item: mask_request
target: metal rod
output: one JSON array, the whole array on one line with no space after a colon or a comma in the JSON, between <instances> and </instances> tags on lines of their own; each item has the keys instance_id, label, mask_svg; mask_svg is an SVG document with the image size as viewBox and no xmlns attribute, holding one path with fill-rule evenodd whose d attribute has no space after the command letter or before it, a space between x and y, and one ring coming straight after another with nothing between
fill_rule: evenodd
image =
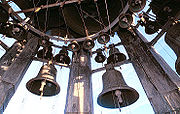
<instances>
[{"instance_id":1,"label":"metal rod","mask_svg":"<svg viewBox=\"0 0 180 114\"><path fill-rule=\"evenodd\" d=\"M34 56L33 60L47 63L50 61L43 59L35 57ZM70 65L59 63L53 61L53 64L56 65L64 67L70 67Z\"/></svg>"},{"instance_id":2,"label":"metal rod","mask_svg":"<svg viewBox=\"0 0 180 114\"><path fill-rule=\"evenodd\" d=\"M116 63L115 66L115 67L120 66L124 64L127 64L131 62L131 61L132 60L129 59L125 60L121 62ZM100 67L102 68L98 68L91 71L91 73L94 73L102 71L106 69L105 67Z\"/></svg>"},{"instance_id":3,"label":"metal rod","mask_svg":"<svg viewBox=\"0 0 180 114\"><path fill-rule=\"evenodd\" d=\"M14 12L17 13L25 13L35 11L38 9L44 9L53 7L60 6L62 7L63 5L73 3L78 2L80 1L79 0L69 0L70 1L58 2L53 4L45 5L41 5L40 7L36 7L32 8L19 11ZM81 1L85 1L84 0L80 0Z\"/></svg>"}]
</instances>

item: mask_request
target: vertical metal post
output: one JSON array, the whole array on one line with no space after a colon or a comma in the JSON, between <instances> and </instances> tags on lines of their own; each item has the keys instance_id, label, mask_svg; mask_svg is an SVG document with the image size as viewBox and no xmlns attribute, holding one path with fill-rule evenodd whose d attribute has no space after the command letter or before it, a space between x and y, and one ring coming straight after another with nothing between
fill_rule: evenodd
<instances>
[{"instance_id":1,"label":"vertical metal post","mask_svg":"<svg viewBox=\"0 0 180 114\"><path fill-rule=\"evenodd\" d=\"M65 114L93 114L93 106L92 91L91 74L91 68L90 55L82 49L77 54L73 54L72 67L71 65L69 79L68 90L67 94L65 110Z\"/></svg>"},{"instance_id":2,"label":"vertical metal post","mask_svg":"<svg viewBox=\"0 0 180 114\"><path fill-rule=\"evenodd\" d=\"M138 31L134 31L136 32L136 36L134 36L129 32L118 31L118 34L123 42L128 54L132 61L132 63L138 76L143 87L150 102L154 109L155 113L159 114L170 113L175 114L179 114L180 112L180 89L179 91L180 83L180 79L177 75L168 65L151 46L148 46L146 40Z\"/></svg>"},{"instance_id":3,"label":"vertical metal post","mask_svg":"<svg viewBox=\"0 0 180 114\"><path fill-rule=\"evenodd\" d=\"M38 38L35 36L31 34L29 34L29 37L30 39L25 46L21 47L24 48L17 54L17 50L19 46L18 46L16 42L15 45L5 54L1 60L0 65L1 68L5 68L4 70L0 70L0 108L0 113L2 114L11 98L14 94L16 90L24 75L32 61L35 54L38 48Z\"/></svg>"}]
</instances>

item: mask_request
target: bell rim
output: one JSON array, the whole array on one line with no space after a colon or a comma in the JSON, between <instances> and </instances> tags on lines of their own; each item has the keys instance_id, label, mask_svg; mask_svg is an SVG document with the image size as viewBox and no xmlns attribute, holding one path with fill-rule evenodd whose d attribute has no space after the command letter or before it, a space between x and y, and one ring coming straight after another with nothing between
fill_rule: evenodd
<instances>
[{"instance_id":1,"label":"bell rim","mask_svg":"<svg viewBox=\"0 0 180 114\"><path fill-rule=\"evenodd\" d=\"M117 105L113 107L109 107L111 106L107 107L106 105L106 107L102 104L104 103L100 103L100 97L104 94L112 91L119 90L129 90L133 93L134 93L135 98L134 96L135 99L133 100L134 101L126 105L122 105L121 107L125 107L130 105L136 102L139 98L139 93L133 88L128 86L124 86L122 87L115 87L109 88L105 91L103 91L98 95L97 102L99 105L105 108L109 108L114 109L115 108L119 108L118 105Z\"/></svg>"},{"instance_id":2,"label":"bell rim","mask_svg":"<svg viewBox=\"0 0 180 114\"><path fill-rule=\"evenodd\" d=\"M95 57L95 61L98 63L103 63L106 59L106 57L104 55L100 56L104 59L103 60L102 62L98 62L97 60L98 58L97 59L98 56Z\"/></svg>"},{"instance_id":3,"label":"bell rim","mask_svg":"<svg viewBox=\"0 0 180 114\"><path fill-rule=\"evenodd\" d=\"M30 83L34 82L35 81L40 81L38 80L42 81L46 78L40 77L36 78L33 78L26 83L26 86L27 90L36 95L40 96L40 94L37 94L32 91L30 87ZM51 79L47 79L45 80L55 85L56 87L56 92L53 94L49 95L43 94L43 97L53 96L57 95L60 91L60 87L58 83L54 81L51 80Z\"/></svg>"},{"instance_id":4,"label":"bell rim","mask_svg":"<svg viewBox=\"0 0 180 114\"><path fill-rule=\"evenodd\" d=\"M94 48L95 44L93 40L89 39L88 40L83 42L83 47L85 50L89 50L93 48ZM86 45L85 43L89 41L92 41L92 46L89 46L89 48L86 48L85 44Z\"/></svg>"}]
</instances>

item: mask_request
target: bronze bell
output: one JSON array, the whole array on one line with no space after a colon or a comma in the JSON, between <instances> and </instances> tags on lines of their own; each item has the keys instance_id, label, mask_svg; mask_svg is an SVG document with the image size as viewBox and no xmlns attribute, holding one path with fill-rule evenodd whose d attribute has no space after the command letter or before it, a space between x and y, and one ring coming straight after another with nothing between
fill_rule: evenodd
<instances>
[{"instance_id":1,"label":"bronze bell","mask_svg":"<svg viewBox=\"0 0 180 114\"><path fill-rule=\"evenodd\" d=\"M77 41L73 41L68 45L68 49L71 51L75 52L79 51L80 47L80 46Z\"/></svg>"},{"instance_id":2,"label":"bronze bell","mask_svg":"<svg viewBox=\"0 0 180 114\"><path fill-rule=\"evenodd\" d=\"M97 54L95 58L95 61L98 63L103 63L106 59L106 58L103 54L101 49L98 49L96 50Z\"/></svg>"},{"instance_id":3,"label":"bronze bell","mask_svg":"<svg viewBox=\"0 0 180 114\"><path fill-rule=\"evenodd\" d=\"M103 32L99 33L99 35L97 39L98 43L103 44L105 44L109 42L110 41L110 37L107 33Z\"/></svg>"},{"instance_id":4,"label":"bronze bell","mask_svg":"<svg viewBox=\"0 0 180 114\"><path fill-rule=\"evenodd\" d=\"M87 38L83 43L83 48L86 50L91 50L94 46L95 45L93 40L91 38Z\"/></svg>"},{"instance_id":5,"label":"bronze bell","mask_svg":"<svg viewBox=\"0 0 180 114\"><path fill-rule=\"evenodd\" d=\"M180 23L177 23L171 27L167 32L165 36L165 41L175 53L177 57L177 59L175 63L175 68L177 73L180 75L180 47L178 43L180 40Z\"/></svg>"},{"instance_id":6,"label":"bronze bell","mask_svg":"<svg viewBox=\"0 0 180 114\"><path fill-rule=\"evenodd\" d=\"M145 25L145 30L146 34L153 34L158 31L160 27L157 25L159 25L157 21L152 21L148 20Z\"/></svg>"},{"instance_id":7,"label":"bronze bell","mask_svg":"<svg viewBox=\"0 0 180 114\"><path fill-rule=\"evenodd\" d=\"M120 15L119 20L119 26L122 28L126 28L130 27L131 23L132 25L133 20L133 16L131 14L127 13L128 14L124 14Z\"/></svg>"},{"instance_id":8,"label":"bronze bell","mask_svg":"<svg viewBox=\"0 0 180 114\"><path fill-rule=\"evenodd\" d=\"M135 13L136 13L140 11L144 8L146 4L146 0L129 0L128 2L130 11L131 11Z\"/></svg>"},{"instance_id":9,"label":"bronze bell","mask_svg":"<svg viewBox=\"0 0 180 114\"><path fill-rule=\"evenodd\" d=\"M52 49L52 47L50 45L49 47L45 47L42 49L38 51L37 56L38 58L50 60L53 58Z\"/></svg>"},{"instance_id":10,"label":"bronze bell","mask_svg":"<svg viewBox=\"0 0 180 114\"><path fill-rule=\"evenodd\" d=\"M68 52L66 48L66 46L65 48L63 45L62 50L60 50L59 54L57 54L54 58L55 61L63 64L68 64L69 65L71 60L70 59L69 55L68 57Z\"/></svg>"},{"instance_id":11,"label":"bronze bell","mask_svg":"<svg viewBox=\"0 0 180 114\"><path fill-rule=\"evenodd\" d=\"M10 11L10 6L8 4L4 4L0 3L0 23L5 23L9 20L9 16L11 9Z\"/></svg>"},{"instance_id":12,"label":"bronze bell","mask_svg":"<svg viewBox=\"0 0 180 114\"><path fill-rule=\"evenodd\" d=\"M109 57L107 59L107 64L111 63L115 63L120 62L126 60L126 56L122 53L120 53L119 49L114 47L110 47L109 53Z\"/></svg>"},{"instance_id":13,"label":"bronze bell","mask_svg":"<svg viewBox=\"0 0 180 114\"><path fill-rule=\"evenodd\" d=\"M138 92L134 89L128 86L124 80L122 75L121 72L114 69L110 63L110 65L108 69L106 65L106 71L103 75L102 77L103 83L103 89L101 93L99 95L97 101L100 106L107 108L118 108L127 106L135 102L136 102L139 97L139 96Z\"/></svg>"},{"instance_id":14,"label":"bronze bell","mask_svg":"<svg viewBox=\"0 0 180 114\"><path fill-rule=\"evenodd\" d=\"M47 65L43 65L40 70L38 74L35 78L32 79L27 82L26 87L30 92L37 95L46 96L52 96L58 94L60 91L60 87L56 81L56 77L57 71L54 65L50 64L45 64Z\"/></svg>"}]
</instances>

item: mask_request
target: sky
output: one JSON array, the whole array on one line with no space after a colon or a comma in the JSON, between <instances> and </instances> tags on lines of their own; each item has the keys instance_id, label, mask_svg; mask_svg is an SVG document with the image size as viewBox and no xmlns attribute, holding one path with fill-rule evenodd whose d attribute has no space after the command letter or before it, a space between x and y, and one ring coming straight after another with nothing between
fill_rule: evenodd
<instances>
[{"instance_id":1,"label":"sky","mask_svg":"<svg viewBox=\"0 0 180 114\"><path fill-rule=\"evenodd\" d=\"M55 96L51 97L43 97L40 101L40 97L29 92L26 88L26 83L31 79L37 76L38 73L43 63L37 61L33 61L30 66L20 84L16 92L9 103L4 113L2 114L63 114L64 112L68 82L69 74L69 69L64 67L56 66L56 67L58 71L56 82L57 81L61 88L61 90L59 94ZM116 67L117 70L121 71L126 82L129 86L133 88L138 92L140 96L138 100L133 104L129 106L125 107L121 109L120 113L118 109L108 109L100 107L97 103L97 98L100 93L102 90L102 76L105 71L100 72L92 74L93 96L94 114L145 114L143 113L149 114L153 114L154 112L140 83L137 75L135 72L133 67L131 63L128 64L125 64L120 67ZM177 57L176 57L174 53L164 41L164 35L154 46L156 50L165 60L171 67L174 71L175 69L175 61ZM94 60L95 54L91 59L92 65L92 69L95 69L104 66L104 64L100 64L95 62ZM139 29L146 38L150 41L157 35L155 34L151 35L147 35L144 33L144 29L143 27L139 27ZM11 38L1 38L2 41L10 46L12 45L15 40ZM111 38L110 43L114 43L120 41L117 35L115 35L114 38ZM118 49L122 52L127 56L127 54L123 46L118 46ZM0 56L2 56L5 52L5 51L1 46L0 48ZM95 43L96 45L94 49L94 50L98 48L102 47L102 45L98 45L97 40ZM54 52L52 53L58 53L60 49L56 49L52 51ZM63 45L63 43L61 42L53 42L58 45ZM14 9L18 10L18 8L14 5L12 5ZM143 10L147 11L147 7ZM71 51L70 53L70 57L72 55Z\"/></svg>"}]
</instances>

